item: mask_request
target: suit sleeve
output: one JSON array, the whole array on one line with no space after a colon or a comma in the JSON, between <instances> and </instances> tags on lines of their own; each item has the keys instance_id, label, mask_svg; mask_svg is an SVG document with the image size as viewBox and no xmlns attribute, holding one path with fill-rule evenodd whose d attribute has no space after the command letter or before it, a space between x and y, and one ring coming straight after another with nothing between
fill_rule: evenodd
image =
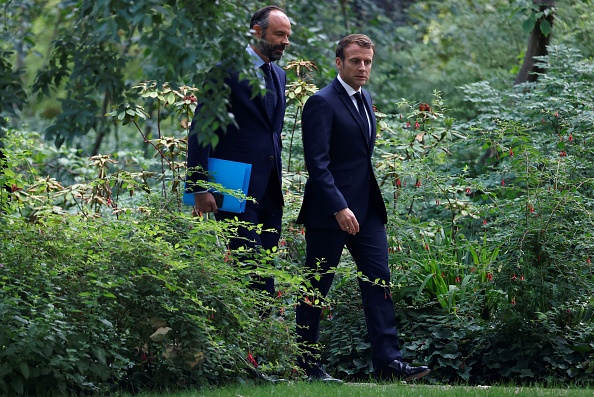
<instances>
[{"instance_id":1,"label":"suit sleeve","mask_svg":"<svg viewBox=\"0 0 594 397\"><path fill-rule=\"evenodd\" d=\"M197 131L195 118L191 126L187 144L187 164L186 185L186 192L193 193L204 191L205 189L196 185L196 181L207 181L207 176L204 171L208 171L207 166L208 157L210 152L210 145L204 146L198 142L198 137L199 131ZM196 112L200 109L197 107Z\"/></svg>"},{"instance_id":2,"label":"suit sleeve","mask_svg":"<svg viewBox=\"0 0 594 397\"><path fill-rule=\"evenodd\" d=\"M222 90L221 86L226 83L227 72L220 63L208 72L208 73L201 90L203 97L196 108L194 116L190 128L187 145L187 157L186 192L193 193L204 191L206 189L196 185L196 181L207 181L208 158L212 149L212 144L204 145L199 139L205 124L210 121L202 113L206 100L212 105L218 101L214 93ZM220 131L218 129L214 132L218 135Z\"/></svg>"},{"instance_id":3,"label":"suit sleeve","mask_svg":"<svg viewBox=\"0 0 594 397\"><path fill-rule=\"evenodd\" d=\"M309 175L309 193L316 198L316 204L322 207L324 213L331 215L349 206L343 195L336 186L334 178L329 168L330 162L330 147L332 139L333 121L333 109L327 99L320 95L314 95L309 98L304 107L302 118L302 129L304 156Z\"/></svg>"}]
</instances>

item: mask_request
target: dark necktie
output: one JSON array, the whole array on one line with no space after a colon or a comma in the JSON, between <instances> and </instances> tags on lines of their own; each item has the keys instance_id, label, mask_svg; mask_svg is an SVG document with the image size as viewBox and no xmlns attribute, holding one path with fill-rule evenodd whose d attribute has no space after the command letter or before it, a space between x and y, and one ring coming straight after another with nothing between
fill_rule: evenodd
<instances>
[{"instance_id":1,"label":"dark necktie","mask_svg":"<svg viewBox=\"0 0 594 397\"><path fill-rule=\"evenodd\" d=\"M356 93L352 95L354 96L357 102L357 104L358 110L363 122L364 126L364 130L369 138L370 132L368 119L367 114L366 114L364 105L361 92L356 92Z\"/></svg>"},{"instance_id":2,"label":"dark necktie","mask_svg":"<svg viewBox=\"0 0 594 397\"><path fill-rule=\"evenodd\" d=\"M272 77L271 70L271 65L266 63L261 66L264 73L267 91L265 97L265 101L267 114L270 120L272 120L274 116L275 105L276 99L275 88Z\"/></svg>"}]
</instances>

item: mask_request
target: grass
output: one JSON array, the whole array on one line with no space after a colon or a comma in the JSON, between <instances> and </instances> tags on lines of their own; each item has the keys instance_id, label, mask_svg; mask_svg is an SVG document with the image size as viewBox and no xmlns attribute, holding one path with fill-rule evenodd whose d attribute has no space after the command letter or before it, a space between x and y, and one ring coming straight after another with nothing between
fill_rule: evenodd
<instances>
[{"instance_id":1,"label":"grass","mask_svg":"<svg viewBox=\"0 0 594 397\"><path fill-rule=\"evenodd\" d=\"M230 385L226 387L189 392L181 392L169 394L139 394L138 397L389 397L452 397L465 396L488 397L503 397L507 396L524 397L544 396L549 397L594 397L594 389L577 388L543 388L539 387L461 386L408 384L404 383L396 384L348 383L341 385L328 385L316 383L291 382L274 385Z\"/></svg>"}]
</instances>

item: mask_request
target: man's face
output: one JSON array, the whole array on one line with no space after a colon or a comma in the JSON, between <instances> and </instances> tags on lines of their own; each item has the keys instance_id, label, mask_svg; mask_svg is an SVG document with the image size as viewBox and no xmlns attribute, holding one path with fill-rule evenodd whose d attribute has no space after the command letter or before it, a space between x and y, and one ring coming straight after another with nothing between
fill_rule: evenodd
<instances>
[{"instance_id":1,"label":"man's face","mask_svg":"<svg viewBox=\"0 0 594 397\"><path fill-rule=\"evenodd\" d=\"M291 25L287 16L280 11L274 10L269 14L269 23L265 32L256 24L256 34L260 39L256 45L262 56L266 57L271 62L281 59L284 51L289 44L289 37L291 33Z\"/></svg>"},{"instance_id":2,"label":"man's face","mask_svg":"<svg viewBox=\"0 0 594 397\"><path fill-rule=\"evenodd\" d=\"M344 49L344 61L339 58L336 58L336 65L339 71L341 78L350 86L354 89L357 90L366 83L369 79L372 67L372 62L374 54L374 50L370 48L364 48L355 43L352 43Z\"/></svg>"}]
</instances>

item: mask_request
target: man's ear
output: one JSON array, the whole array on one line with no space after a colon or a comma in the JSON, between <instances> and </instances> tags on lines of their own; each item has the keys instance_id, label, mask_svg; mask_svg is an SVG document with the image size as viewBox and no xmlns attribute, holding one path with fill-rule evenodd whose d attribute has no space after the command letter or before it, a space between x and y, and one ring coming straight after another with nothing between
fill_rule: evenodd
<instances>
[{"instance_id":1,"label":"man's ear","mask_svg":"<svg viewBox=\"0 0 594 397\"><path fill-rule=\"evenodd\" d=\"M255 32L254 36L260 39L262 38L262 27L259 25L255 25L253 28L253 29Z\"/></svg>"}]
</instances>

